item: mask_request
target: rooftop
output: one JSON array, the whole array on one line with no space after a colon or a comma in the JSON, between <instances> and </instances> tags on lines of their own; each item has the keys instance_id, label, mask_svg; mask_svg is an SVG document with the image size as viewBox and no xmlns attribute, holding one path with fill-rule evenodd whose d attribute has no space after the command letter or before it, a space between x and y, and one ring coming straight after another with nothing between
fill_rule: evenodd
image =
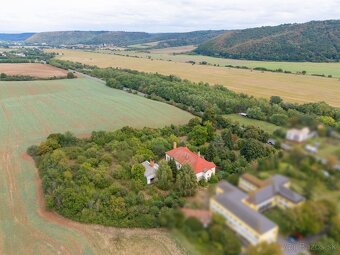
<instances>
[{"instance_id":1,"label":"rooftop","mask_svg":"<svg viewBox=\"0 0 340 255\"><path fill-rule=\"evenodd\" d=\"M243 203L242 200L247 197L247 194L231 184L225 181L218 184L219 188L223 189L224 193L222 193L216 196L214 199L226 208L258 233L263 234L276 227L277 225L268 219L260 213L252 209Z\"/></svg>"},{"instance_id":2,"label":"rooftop","mask_svg":"<svg viewBox=\"0 0 340 255\"><path fill-rule=\"evenodd\" d=\"M155 163L150 163L149 161L145 161L141 164L143 165L145 169L144 176L146 177L150 176L154 176L155 175L157 170L159 167L159 165Z\"/></svg>"},{"instance_id":3,"label":"rooftop","mask_svg":"<svg viewBox=\"0 0 340 255\"><path fill-rule=\"evenodd\" d=\"M192 152L186 147L178 147L166 152L166 154L173 158L182 165L189 164L195 172L196 174L199 173L204 172L217 166L212 162L210 162L206 160L200 156Z\"/></svg>"},{"instance_id":4,"label":"rooftop","mask_svg":"<svg viewBox=\"0 0 340 255\"><path fill-rule=\"evenodd\" d=\"M268 185L268 183L266 181L258 179L258 178L250 174L246 173L242 175L241 178L251 183L255 186L259 188Z\"/></svg>"},{"instance_id":5,"label":"rooftop","mask_svg":"<svg viewBox=\"0 0 340 255\"><path fill-rule=\"evenodd\" d=\"M289 129L288 132L302 135L306 135L310 133L310 129L307 127L300 129Z\"/></svg>"},{"instance_id":6,"label":"rooftop","mask_svg":"<svg viewBox=\"0 0 340 255\"><path fill-rule=\"evenodd\" d=\"M298 203L304 200L304 197L297 193L285 187L284 185L290 181L287 177L280 175L277 174L270 178L264 181L263 181L266 185L255 191L250 193L248 198L247 199L248 202L258 205L264 202L278 194L287 199L295 203ZM260 180L253 176L255 179L253 180ZM249 178L247 180L251 182Z\"/></svg>"}]
</instances>

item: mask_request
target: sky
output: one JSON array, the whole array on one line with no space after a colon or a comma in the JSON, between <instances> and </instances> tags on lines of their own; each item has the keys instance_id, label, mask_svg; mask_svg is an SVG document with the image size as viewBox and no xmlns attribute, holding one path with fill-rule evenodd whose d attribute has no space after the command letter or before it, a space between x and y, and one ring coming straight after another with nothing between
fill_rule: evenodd
<instances>
[{"instance_id":1,"label":"sky","mask_svg":"<svg viewBox=\"0 0 340 255\"><path fill-rule=\"evenodd\" d=\"M10 0L1 2L0 9L0 32L32 32L78 30L134 31L157 32L181 32L210 29L236 29L287 23L301 23L313 20L340 19L340 0L207 0L89 0Z\"/></svg>"}]
</instances>

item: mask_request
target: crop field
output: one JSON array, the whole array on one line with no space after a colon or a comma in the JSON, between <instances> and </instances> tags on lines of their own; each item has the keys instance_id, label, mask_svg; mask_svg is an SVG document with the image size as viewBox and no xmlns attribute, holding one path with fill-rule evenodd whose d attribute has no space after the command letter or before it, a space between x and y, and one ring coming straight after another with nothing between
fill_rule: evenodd
<instances>
[{"instance_id":1,"label":"crop field","mask_svg":"<svg viewBox=\"0 0 340 255\"><path fill-rule=\"evenodd\" d=\"M305 71L307 72L306 75L310 75L315 74L329 76L327 75L332 75L333 77L340 78L340 62L328 63L300 62L286 62L264 61L239 60L235 59L229 59L214 57L200 55L180 54L175 55L172 53L182 53L190 51L196 47L190 46L184 46L181 51L181 47L167 48L150 50L144 51L120 51L115 53L123 54L129 56L136 56L144 58L149 58L168 61L180 62L184 63L190 61L195 61L197 64L205 60L209 64L214 65L218 65L222 67L227 65L238 66L244 66L250 68L263 67L269 70L275 70L280 69L294 73ZM177 52L176 48L178 48Z\"/></svg>"},{"instance_id":2,"label":"crop field","mask_svg":"<svg viewBox=\"0 0 340 255\"><path fill-rule=\"evenodd\" d=\"M16 75L30 76L34 77L43 78L47 78L56 76L57 77L64 77L67 75L67 71L46 64L30 63L13 63L7 64L8 63L4 63L0 64L0 73L4 73L11 76Z\"/></svg>"},{"instance_id":3,"label":"crop field","mask_svg":"<svg viewBox=\"0 0 340 255\"><path fill-rule=\"evenodd\" d=\"M129 57L98 53L72 50L57 50L53 49L52 52L58 52L64 54L58 57L59 59L72 61L102 67L114 67L127 68L146 72L159 73L167 75L173 74L186 79L197 82L203 81L212 84L221 84L234 91L244 93L258 97L267 98L273 95L278 95L288 101L302 103L324 101L333 106L340 107L340 80L335 78L327 78L289 74L256 71L200 65L193 65L185 63L175 62Z\"/></svg>"},{"instance_id":4,"label":"crop field","mask_svg":"<svg viewBox=\"0 0 340 255\"><path fill-rule=\"evenodd\" d=\"M149 230L108 228L92 225L85 225L70 221L44 209L42 192L37 170L32 159L25 153L29 145L37 144L51 133L70 131L80 136L87 136L92 130L112 130L128 125L135 127L160 127L172 123L176 124L185 123L190 119L191 115L172 106L147 99L121 91L112 89L97 81L88 79L75 79L72 80L36 81L30 82L0 82L0 243L0 254L26 254L30 255L49 254L116 254L120 255L129 254L153 254L158 255L185 254L168 232L156 229Z\"/></svg>"},{"instance_id":5,"label":"crop field","mask_svg":"<svg viewBox=\"0 0 340 255\"><path fill-rule=\"evenodd\" d=\"M280 128L280 127L268 122L254 119L249 118L241 116L237 114L230 114L225 116L227 117L227 118L235 122L239 122L241 125L250 126L254 126L259 128L270 134L271 134L276 130Z\"/></svg>"},{"instance_id":6,"label":"crop field","mask_svg":"<svg viewBox=\"0 0 340 255\"><path fill-rule=\"evenodd\" d=\"M186 46L182 46L165 48L155 49L147 50L152 54L146 54L147 57L150 56L153 58L153 54L155 54L155 56L160 56L164 55L166 56L170 55L174 56L174 54L184 53L189 52L195 49L197 47L193 45L188 45ZM166 60L170 60L168 59L163 59ZM135 53L134 51L133 53Z\"/></svg>"}]
</instances>

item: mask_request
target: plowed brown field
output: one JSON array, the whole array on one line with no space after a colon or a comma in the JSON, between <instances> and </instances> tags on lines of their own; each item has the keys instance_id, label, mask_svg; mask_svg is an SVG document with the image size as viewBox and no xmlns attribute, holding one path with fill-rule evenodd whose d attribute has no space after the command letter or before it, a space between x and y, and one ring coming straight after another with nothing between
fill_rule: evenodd
<instances>
[{"instance_id":1,"label":"plowed brown field","mask_svg":"<svg viewBox=\"0 0 340 255\"><path fill-rule=\"evenodd\" d=\"M40 78L48 78L56 76L57 77L64 77L67 75L67 71L62 69L57 68L50 65L45 64L33 63L11 63L9 64L5 63L1 63L0 66L0 73L4 73L11 76L16 75L30 76Z\"/></svg>"}]
</instances>

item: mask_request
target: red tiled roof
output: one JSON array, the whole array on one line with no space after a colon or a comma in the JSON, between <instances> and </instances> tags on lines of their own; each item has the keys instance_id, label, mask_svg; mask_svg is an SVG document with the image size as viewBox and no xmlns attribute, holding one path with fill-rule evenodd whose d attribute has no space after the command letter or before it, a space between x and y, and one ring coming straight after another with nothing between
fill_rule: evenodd
<instances>
[{"instance_id":1,"label":"red tiled roof","mask_svg":"<svg viewBox=\"0 0 340 255\"><path fill-rule=\"evenodd\" d=\"M206 171L212 168L216 167L216 165L212 162L210 162L202 158L196 154L192 152L186 147L178 147L167 152L165 153L182 165L186 164L190 165L197 175L197 173L200 173Z\"/></svg>"}]
</instances>

